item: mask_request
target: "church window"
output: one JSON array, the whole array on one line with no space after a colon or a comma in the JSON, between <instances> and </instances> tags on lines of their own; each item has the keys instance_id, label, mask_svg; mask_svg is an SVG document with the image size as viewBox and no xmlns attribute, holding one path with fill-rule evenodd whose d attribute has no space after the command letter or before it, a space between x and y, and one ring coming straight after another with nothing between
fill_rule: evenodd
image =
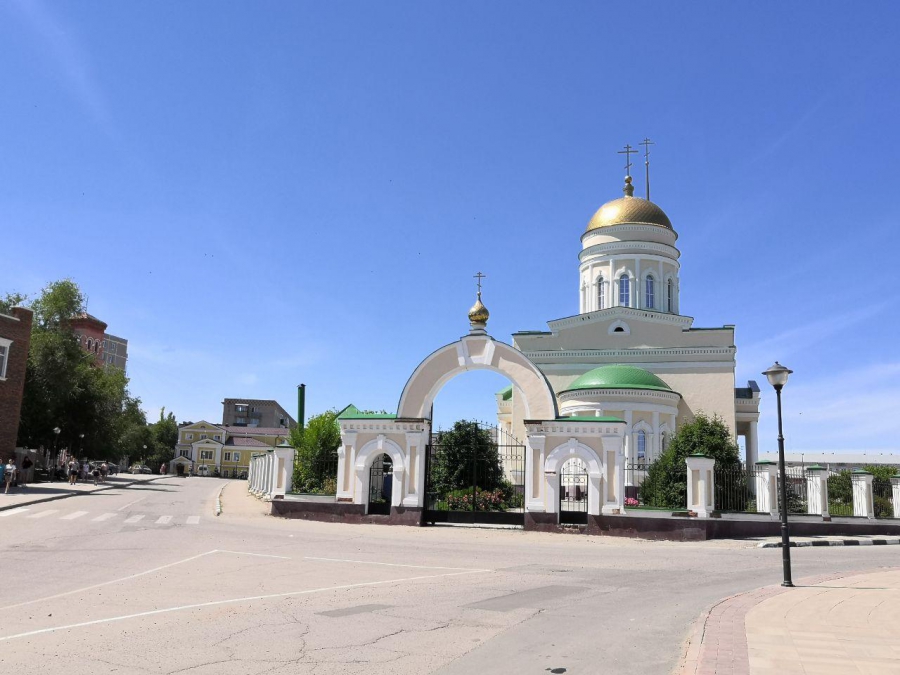
<instances>
[{"instance_id":1,"label":"church window","mask_svg":"<svg viewBox=\"0 0 900 675\"><path fill-rule=\"evenodd\" d=\"M653 276L648 275L645 280L645 307L652 309L655 305L655 284Z\"/></svg>"},{"instance_id":2,"label":"church window","mask_svg":"<svg viewBox=\"0 0 900 675\"><path fill-rule=\"evenodd\" d=\"M674 313L674 282L670 279L667 284L667 309L670 313Z\"/></svg>"},{"instance_id":3,"label":"church window","mask_svg":"<svg viewBox=\"0 0 900 675\"><path fill-rule=\"evenodd\" d=\"M627 274L622 274L619 279L619 306L630 306L630 280Z\"/></svg>"},{"instance_id":4,"label":"church window","mask_svg":"<svg viewBox=\"0 0 900 675\"><path fill-rule=\"evenodd\" d=\"M646 458L646 434L644 430L639 430L637 433L637 459L642 460Z\"/></svg>"},{"instance_id":5,"label":"church window","mask_svg":"<svg viewBox=\"0 0 900 675\"><path fill-rule=\"evenodd\" d=\"M597 279L597 290L598 296L597 309L604 309L604 280L602 276Z\"/></svg>"}]
</instances>

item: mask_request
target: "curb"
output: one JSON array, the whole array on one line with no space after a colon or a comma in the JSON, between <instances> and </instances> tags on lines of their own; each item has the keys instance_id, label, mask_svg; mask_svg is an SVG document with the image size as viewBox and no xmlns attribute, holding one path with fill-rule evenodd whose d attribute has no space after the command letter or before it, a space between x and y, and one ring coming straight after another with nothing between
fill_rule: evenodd
<instances>
[{"instance_id":1,"label":"curb","mask_svg":"<svg viewBox=\"0 0 900 675\"><path fill-rule=\"evenodd\" d=\"M861 540L855 539L833 540L822 540L798 542L791 542L789 547L816 547L839 546L858 546L881 545L900 545L900 538L892 538L890 539L873 539ZM782 548L782 542L762 542L757 545L757 548Z\"/></svg>"},{"instance_id":2,"label":"curb","mask_svg":"<svg viewBox=\"0 0 900 675\"><path fill-rule=\"evenodd\" d=\"M0 511L4 511L19 508L27 507L38 504L74 497L93 494L113 489L127 488L137 484L147 484L167 477L169 476L161 476L141 481L135 480L128 483L117 485L111 485L87 492L76 492L51 496L23 503L0 506Z\"/></svg>"},{"instance_id":3,"label":"curb","mask_svg":"<svg viewBox=\"0 0 900 675\"><path fill-rule=\"evenodd\" d=\"M221 515L222 511L222 504L221 500L222 494L227 484L223 485L218 494L216 500L215 517Z\"/></svg>"}]
</instances>

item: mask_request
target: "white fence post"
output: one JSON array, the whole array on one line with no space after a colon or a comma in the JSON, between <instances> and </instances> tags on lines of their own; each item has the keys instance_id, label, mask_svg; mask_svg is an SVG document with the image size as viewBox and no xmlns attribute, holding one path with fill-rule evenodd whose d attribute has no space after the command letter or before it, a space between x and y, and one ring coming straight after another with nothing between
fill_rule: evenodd
<instances>
[{"instance_id":1,"label":"white fence post","mask_svg":"<svg viewBox=\"0 0 900 675\"><path fill-rule=\"evenodd\" d=\"M756 462L757 471L756 480L757 513L770 513L773 517L777 516L778 503L776 494L777 486L777 466L775 462L768 460Z\"/></svg>"},{"instance_id":2,"label":"white fence post","mask_svg":"<svg viewBox=\"0 0 900 675\"><path fill-rule=\"evenodd\" d=\"M687 472L687 507L689 511L695 511L699 517L709 517L714 509L714 470L715 462L714 458L699 454L686 456Z\"/></svg>"},{"instance_id":3,"label":"white fence post","mask_svg":"<svg viewBox=\"0 0 900 675\"><path fill-rule=\"evenodd\" d=\"M853 516L874 519L873 490L873 475L861 469L854 469L851 475L853 504Z\"/></svg>"},{"instance_id":4,"label":"white fence post","mask_svg":"<svg viewBox=\"0 0 900 675\"><path fill-rule=\"evenodd\" d=\"M806 468L807 496L807 513L811 515L822 515L824 519L829 519L827 488L827 469L819 465L815 464Z\"/></svg>"},{"instance_id":5,"label":"white fence post","mask_svg":"<svg viewBox=\"0 0 900 675\"><path fill-rule=\"evenodd\" d=\"M891 477L892 491L893 518L900 518L900 472Z\"/></svg>"}]
</instances>

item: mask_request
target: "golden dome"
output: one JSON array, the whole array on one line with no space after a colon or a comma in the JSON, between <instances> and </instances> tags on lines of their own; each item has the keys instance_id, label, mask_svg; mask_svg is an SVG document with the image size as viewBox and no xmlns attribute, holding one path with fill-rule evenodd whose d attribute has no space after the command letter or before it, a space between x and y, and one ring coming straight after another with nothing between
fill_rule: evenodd
<instances>
[{"instance_id":1,"label":"golden dome","mask_svg":"<svg viewBox=\"0 0 900 675\"><path fill-rule=\"evenodd\" d=\"M650 201L632 196L633 190L630 177L626 177L625 196L608 202L599 208L588 224L586 232L604 227L622 224L649 224L672 229L672 225L668 217L660 207Z\"/></svg>"},{"instance_id":2,"label":"golden dome","mask_svg":"<svg viewBox=\"0 0 900 675\"><path fill-rule=\"evenodd\" d=\"M469 311L468 316L471 324L486 324L490 315L488 310L482 302L481 299L481 293L479 292L476 302Z\"/></svg>"}]
</instances>

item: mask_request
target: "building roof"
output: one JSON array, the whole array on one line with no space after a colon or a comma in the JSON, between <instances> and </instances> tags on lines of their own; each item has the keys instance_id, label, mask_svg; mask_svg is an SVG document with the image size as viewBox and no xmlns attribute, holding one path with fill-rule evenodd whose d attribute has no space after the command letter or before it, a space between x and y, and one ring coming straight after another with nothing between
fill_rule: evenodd
<instances>
[{"instance_id":1,"label":"building roof","mask_svg":"<svg viewBox=\"0 0 900 675\"><path fill-rule=\"evenodd\" d=\"M226 441L225 446L250 447L254 447L269 448L270 446L263 442L253 438L240 436L231 436Z\"/></svg>"},{"instance_id":2,"label":"building roof","mask_svg":"<svg viewBox=\"0 0 900 675\"><path fill-rule=\"evenodd\" d=\"M577 378L565 391L596 389L631 389L654 390L672 392L671 388L662 380L651 372L635 366L627 365L606 365L594 369Z\"/></svg>"},{"instance_id":3,"label":"building roof","mask_svg":"<svg viewBox=\"0 0 900 675\"><path fill-rule=\"evenodd\" d=\"M513 394L513 389L512 385L511 385L496 393L501 396L504 401L511 399Z\"/></svg>"},{"instance_id":4,"label":"building roof","mask_svg":"<svg viewBox=\"0 0 900 675\"><path fill-rule=\"evenodd\" d=\"M368 413L360 411L355 405L351 404L342 409L336 419L339 420L364 419L396 419L396 414L382 413Z\"/></svg>"},{"instance_id":5,"label":"building roof","mask_svg":"<svg viewBox=\"0 0 900 675\"><path fill-rule=\"evenodd\" d=\"M290 434L290 429L285 427L260 427L238 426L224 426L225 431L230 435L243 436L286 436Z\"/></svg>"}]
</instances>

